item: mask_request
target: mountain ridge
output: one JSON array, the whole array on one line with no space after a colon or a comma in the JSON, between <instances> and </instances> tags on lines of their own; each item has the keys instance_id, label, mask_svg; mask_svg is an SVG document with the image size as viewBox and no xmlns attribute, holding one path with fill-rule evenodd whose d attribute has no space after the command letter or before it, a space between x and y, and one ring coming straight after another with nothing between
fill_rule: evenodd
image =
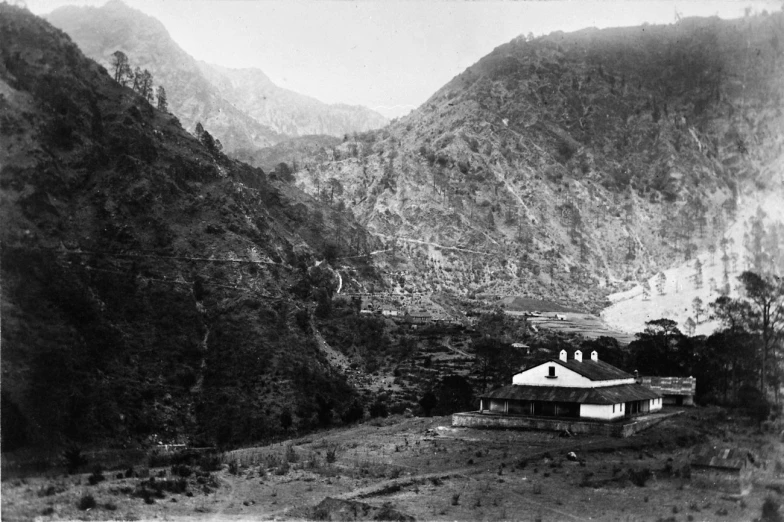
<instances>
[{"instance_id":1,"label":"mountain ridge","mask_svg":"<svg viewBox=\"0 0 784 522\"><path fill-rule=\"evenodd\" d=\"M332 106L276 86L257 68L253 78L263 75L260 85L242 85L243 95L231 97L234 89L224 92L228 79L223 76L231 73L227 68L220 73L193 58L174 42L160 21L126 5L120 0L113 0L101 7L81 7L69 6L57 9L47 16L48 20L68 33L86 54L108 68L114 51L120 50L128 56L131 66L149 70L153 75L155 83L163 85L167 92L170 111L179 117L189 131L199 122L222 143L227 152L239 149L251 149L269 146L298 134L333 133L340 136L387 122L384 118L369 109L357 106ZM256 100L256 107L245 107L247 100ZM308 112L317 112L317 117L309 119ZM262 95L253 94L258 89L263 89ZM247 112L255 109L255 116Z\"/></svg>"},{"instance_id":2,"label":"mountain ridge","mask_svg":"<svg viewBox=\"0 0 784 522\"><path fill-rule=\"evenodd\" d=\"M331 151L331 160L302 161L296 184L316 196L324 185L340 185L340 197L362 223L390 245L406 243L412 248L405 266L409 290L433 291L444 288L462 295L483 294L544 296L579 303L595 311L605 306L603 295L623 289L717 241L733 221L740 193L765 184L766 168L782 155L781 85L775 80L784 65L777 37L784 21L781 12L738 20L686 19L674 25L556 33L531 40L521 37L499 47L447 83L415 111L383 129L354 137ZM467 244L484 255L465 253Z\"/></svg>"}]
</instances>

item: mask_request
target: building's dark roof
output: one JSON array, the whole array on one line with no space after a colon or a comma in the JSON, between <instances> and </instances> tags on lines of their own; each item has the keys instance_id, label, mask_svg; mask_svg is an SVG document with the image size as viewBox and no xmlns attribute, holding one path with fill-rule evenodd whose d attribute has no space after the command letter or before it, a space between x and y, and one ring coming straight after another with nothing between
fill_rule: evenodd
<instances>
[{"instance_id":1,"label":"building's dark roof","mask_svg":"<svg viewBox=\"0 0 784 522\"><path fill-rule=\"evenodd\" d=\"M695 453L691 461L692 466L704 468L716 468L730 470L739 470L746 467L746 460L749 452L739 449L719 448L706 447L708 448L702 448Z\"/></svg>"},{"instance_id":2,"label":"building's dark roof","mask_svg":"<svg viewBox=\"0 0 784 522\"><path fill-rule=\"evenodd\" d=\"M607 363L600 360L594 361L589 358L582 361L578 361L574 359L563 361L559 359L553 359L549 362L555 362L593 381L613 380L622 379L631 379L633 376Z\"/></svg>"},{"instance_id":3,"label":"building's dark roof","mask_svg":"<svg viewBox=\"0 0 784 522\"><path fill-rule=\"evenodd\" d=\"M661 397L661 395L650 389L637 384L624 384L597 388L578 388L522 385L509 385L489 392L481 396L482 399L500 399L557 402L568 402L586 404L608 405L632 401L647 400Z\"/></svg>"}]
</instances>

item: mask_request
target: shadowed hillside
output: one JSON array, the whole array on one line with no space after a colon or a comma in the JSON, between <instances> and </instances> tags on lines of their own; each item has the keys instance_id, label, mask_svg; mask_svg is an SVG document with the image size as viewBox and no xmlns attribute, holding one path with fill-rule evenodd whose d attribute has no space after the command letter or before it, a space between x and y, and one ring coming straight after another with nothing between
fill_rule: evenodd
<instances>
[{"instance_id":1,"label":"shadowed hillside","mask_svg":"<svg viewBox=\"0 0 784 522\"><path fill-rule=\"evenodd\" d=\"M380 282L362 259L344 261L342 279L327 263L317 262L329 248L323 237L338 229L358 248L370 249L378 245L361 227L290 186L270 181L262 171L231 160L218 151L204 146L182 128L176 117L156 109L130 89L115 82L103 67L85 57L66 34L26 11L0 3L0 207L2 258L2 290L3 452L26 446L56 446L65 442L135 444L157 440L233 444L278 434L289 427L305 429L324 423L323 410L347 403L357 392L326 359L312 330L310 316L317 297L324 302L340 282L345 289L362 290L365 282ZM284 410L291 422L280 422Z\"/></svg>"}]
</instances>

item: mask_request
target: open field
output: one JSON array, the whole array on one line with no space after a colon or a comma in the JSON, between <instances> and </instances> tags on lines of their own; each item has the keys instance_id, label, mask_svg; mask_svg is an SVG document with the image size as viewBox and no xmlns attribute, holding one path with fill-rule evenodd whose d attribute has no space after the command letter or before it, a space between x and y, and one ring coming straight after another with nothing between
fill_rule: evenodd
<instances>
[{"instance_id":1,"label":"open field","mask_svg":"<svg viewBox=\"0 0 784 522\"><path fill-rule=\"evenodd\" d=\"M604 336L616 338L620 344L627 344L635 339L633 334L626 332L620 331L609 326L601 318L591 314L568 312L558 314L565 318L560 321L553 313L543 314L542 317L528 317L528 323L539 328L543 328L559 332L583 335L587 339L594 339Z\"/></svg>"},{"instance_id":2,"label":"open field","mask_svg":"<svg viewBox=\"0 0 784 522\"><path fill-rule=\"evenodd\" d=\"M764 499L784 491L781 444L774 435L758 433L745 419L728 417L721 409L692 409L628 440L590 436L560 437L558 433L525 431L452 429L449 417L379 419L349 428L337 429L274 445L223 453L212 471L197 464L177 468L135 469L158 478L116 478L118 471L104 472L106 480L89 486L89 474L7 480L2 483L3 520L62 519L102 520L191 519L373 519L400 519L403 515L422 520L751 520L759 517ZM744 498L696 486L689 477L689 452L699 443L748 448L755 456L754 491ZM93 508L82 510L76 505L88 494L97 502ZM565 455L573 450L581 461L569 461ZM319 506L326 497L337 499Z\"/></svg>"}]
</instances>

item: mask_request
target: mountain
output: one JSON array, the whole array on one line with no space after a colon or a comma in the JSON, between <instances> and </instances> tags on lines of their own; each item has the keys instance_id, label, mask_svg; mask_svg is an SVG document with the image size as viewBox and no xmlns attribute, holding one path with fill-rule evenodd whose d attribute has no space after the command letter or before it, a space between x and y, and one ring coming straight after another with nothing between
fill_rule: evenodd
<instances>
[{"instance_id":1,"label":"mountain","mask_svg":"<svg viewBox=\"0 0 784 522\"><path fill-rule=\"evenodd\" d=\"M310 317L317 298L322 303L338 287L357 292L382 283L363 257L341 261L340 271L331 268L328 237L345 235L359 251L378 248L378 242L347 216L335 212L289 185L269 180L264 173L206 147L184 129L176 117L158 110L129 88L116 83L104 67L86 57L65 33L22 9L0 4L0 211L2 346L2 442L4 454L22 446L56 447L66 442L137 446L148 441L195 441L229 444L272 436L290 427L307 429L331 415L331 408L348 403L359 392L328 358Z\"/></svg>"},{"instance_id":2,"label":"mountain","mask_svg":"<svg viewBox=\"0 0 784 522\"><path fill-rule=\"evenodd\" d=\"M114 51L120 50L127 55L132 68L148 69L152 74L156 85L163 85L166 90L170 111L181 120L186 129L193 131L197 122L201 122L206 129L221 141L228 152L236 148L255 148L270 145L279 141L283 138L279 133L249 116L223 98L201 72L197 62L173 41L163 25L157 20L125 5L121 0L113 0L99 8L70 6L57 9L47 17L51 23L67 32L84 53L109 69Z\"/></svg>"},{"instance_id":3,"label":"mountain","mask_svg":"<svg viewBox=\"0 0 784 522\"><path fill-rule=\"evenodd\" d=\"M250 116L281 134L292 136L323 135L342 137L347 134L380 128L388 123L387 119L378 113L365 107L342 104L326 104L315 99L277 86L260 69L231 69L199 61L199 67L204 75L223 97Z\"/></svg>"},{"instance_id":4,"label":"mountain","mask_svg":"<svg viewBox=\"0 0 784 522\"><path fill-rule=\"evenodd\" d=\"M63 7L52 12L47 18L51 23L67 32L85 54L110 69L112 54L119 49L126 54L132 67L151 71L156 85L163 85L166 90L170 109L183 123L186 129L193 130L198 121L221 142L228 153L238 149L253 149L272 145L291 136L320 133L340 135L382 126L387 120L367 108L343 105L328 105L276 86L258 69L232 70L200 63L179 47L171 38L163 25L156 19L129 7L120 0L112 0L101 7Z\"/></svg>"},{"instance_id":5,"label":"mountain","mask_svg":"<svg viewBox=\"0 0 784 522\"><path fill-rule=\"evenodd\" d=\"M317 157L300 163L296 184L314 196L342 201L365 226L385 242L388 250L376 262L404 277L394 287L403 292L445 290L464 296L518 295L550 299L596 311L607 305L606 295L625 289L718 244L745 209L738 208L758 195L779 190L778 171L784 149L784 116L782 112L782 12L748 17L740 20L685 19L674 25L562 32L534 39L519 38L501 46L449 82L418 109L381 130L361 134L328 151L328 161Z\"/></svg>"}]
</instances>

